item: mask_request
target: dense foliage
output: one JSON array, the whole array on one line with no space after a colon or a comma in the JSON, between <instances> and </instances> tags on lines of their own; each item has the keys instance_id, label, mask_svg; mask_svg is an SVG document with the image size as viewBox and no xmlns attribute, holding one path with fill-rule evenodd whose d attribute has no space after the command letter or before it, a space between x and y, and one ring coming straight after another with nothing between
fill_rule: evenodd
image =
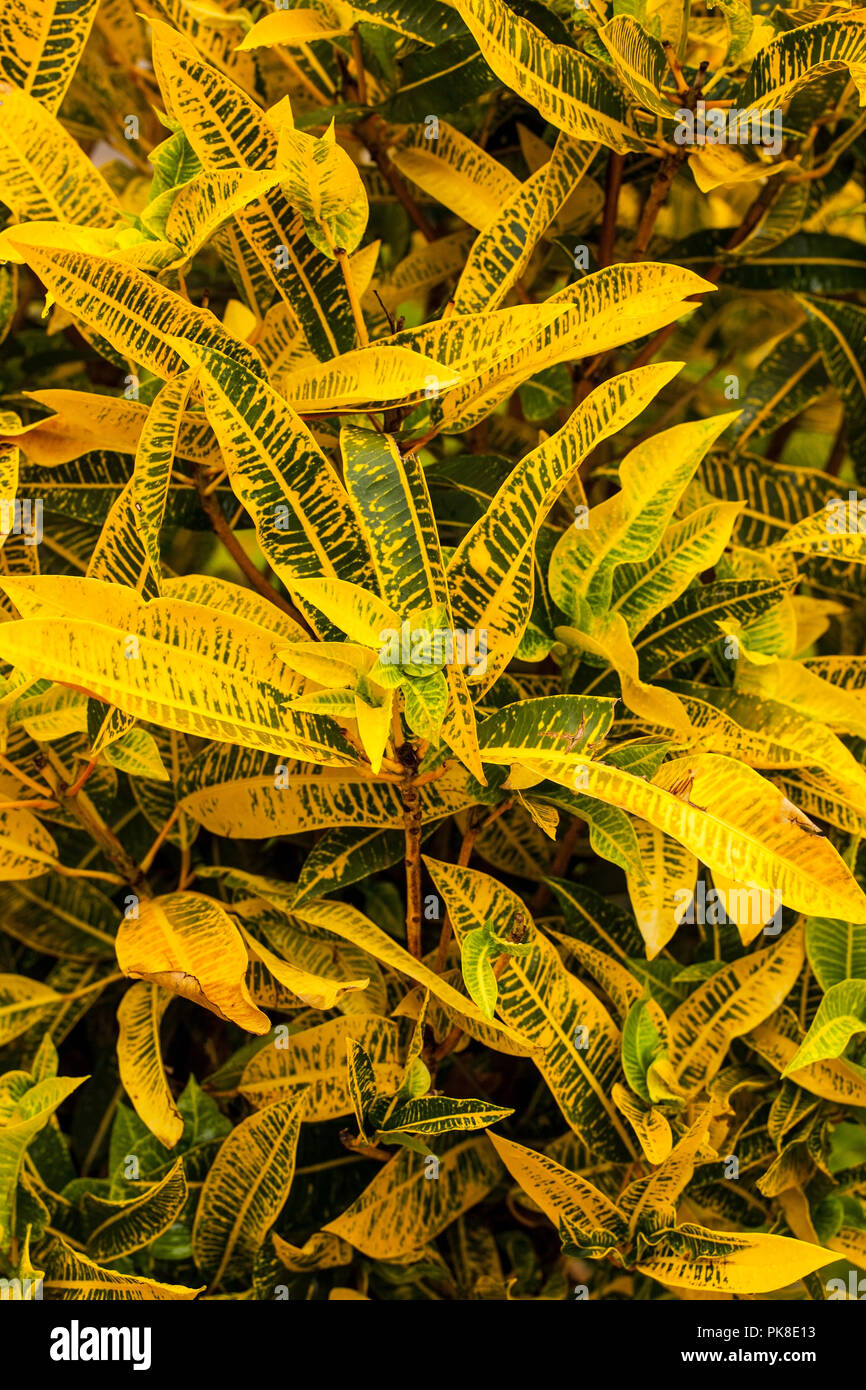
<instances>
[{"instance_id":1,"label":"dense foliage","mask_svg":"<svg viewBox=\"0 0 866 1390\"><path fill-rule=\"evenodd\" d=\"M0 1275L4 1296L80 1299L634 1299L847 1296L849 1271L866 1268L866 770L866 523L857 487L866 481L865 11L834 3L776 6L763 0L303 0L270 10L204 0L9 0L0 17L0 603Z\"/></svg>"}]
</instances>

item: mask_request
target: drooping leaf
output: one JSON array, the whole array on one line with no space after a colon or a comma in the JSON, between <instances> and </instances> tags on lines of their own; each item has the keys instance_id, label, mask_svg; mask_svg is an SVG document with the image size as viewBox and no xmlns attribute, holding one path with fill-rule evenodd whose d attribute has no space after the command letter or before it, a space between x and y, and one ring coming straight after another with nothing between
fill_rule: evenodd
<instances>
[{"instance_id":1,"label":"drooping leaf","mask_svg":"<svg viewBox=\"0 0 866 1390\"><path fill-rule=\"evenodd\" d=\"M191 1301L204 1291L204 1285L197 1288L182 1284L173 1284L109 1269L99 1265L68 1245L61 1237L57 1237L49 1246L44 1257L44 1286L51 1296L63 1301Z\"/></svg>"},{"instance_id":2,"label":"drooping leaf","mask_svg":"<svg viewBox=\"0 0 866 1390\"><path fill-rule=\"evenodd\" d=\"M187 1189L181 1157L162 1180L132 1202L113 1202L91 1196L86 1199L88 1217L98 1223L89 1235L87 1246L89 1256L95 1260L113 1260L146 1246L158 1238L173 1222L182 1210L187 1198Z\"/></svg>"},{"instance_id":3,"label":"drooping leaf","mask_svg":"<svg viewBox=\"0 0 866 1390\"><path fill-rule=\"evenodd\" d=\"M283 1206L292 1185L297 1145L307 1094L302 1090L286 1101L278 1101L248 1117L224 1140L202 1189L192 1234L192 1249L198 1267L215 1288L233 1272L249 1273L253 1260Z\"/></svg>"},{"instance_id":4,"label":"drooping leaf","mask_svg":"<svg viewBox=\"0 0 866 1390\"><path fill-rule=\"evenodd\" d=\"M422 1155L403 1149L378 1172L356 1201L324 1228L372 1258L383 1259L404 1256L416 1251L487 1195L498 1179L501 1170L484 1137L460 1141L452 1147L437 1153L436 1181L427 1180L425 1173L431 1168Z\"/></svg>"}]
</instances>

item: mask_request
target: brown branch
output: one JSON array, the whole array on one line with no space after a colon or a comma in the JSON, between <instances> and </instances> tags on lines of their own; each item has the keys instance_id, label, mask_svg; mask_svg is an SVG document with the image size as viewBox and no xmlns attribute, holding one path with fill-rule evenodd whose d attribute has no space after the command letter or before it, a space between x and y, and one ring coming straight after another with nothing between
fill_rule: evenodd
<instances>
[{"instance_id":1,"label":"brown branch","mask_svg":"<svg viewBox=\"0 0 866 1390\"><path fill-rule=\"evenodd\" d=\"M57 809L59 802L55 799L28 799L26 800L3 800L0 805L4 811L19 809L40 810Z\"/></svg>"},{"instance_id":2,"label":"brown branch","mask_svg":"<svg viewBox=\"0 0 866 1390\"><path fill-rule=\"evenodd\" d=\"M400 444L400 451L404 456L409 453L417 453L435 438L440 432L443 424L440 423L427 431L424 435L405 442Z\"/></svg>"},{"instance_id":3,"label":"brown branch","mask_svg":"<svg viewBox=\"0 0 866 1390\"><path fill-rule=\"evenodd\" d=\"M601 269L613 263L619 199L625 156L611 151L607 162L604 210L598 252L598 261Z\"/></svg>"},{"instance_id":4,"label":"brown branch","mask_svg":"<svg viewBox=\"0 0 866 1390\"><path fill-rule=\"evenodd\" d=\"M140 897L151 897L151 892L142 868L128 853L110 827L104 822L91 801L83 790L73 791L74 784L68 784L65 779L67 774L62 762L51 746L40 742L40 746L47 763L45 771L46 780L50 780L57 796L72 813L121 876L122 883L127 884ZM101 876L90 870L75 870L62 868L58 871L71 876L86 875L96 877Z\"/></svg>"},{"instance_id":5,"label":"brown branch","mask_svg":"<svg viewBox=\"0 0 866 1390\"><path fill-rule=\"evenodd\" d=\"M838 476L846 455L847 445L847 419L843 411L842 419L834 440L824 471L833 476Z\"/></svg>"},{"instance_id":6,"label":"brown branch","mask_svg":"<svg viewBox=\"0 0 866 1390\"><path fill-rule=\"evenodd\" d=\"M405 861L407 900L406 922L408 951L419 961L422 955L421 867L422 807L419 793L412 783L408 781L400 787L404 813L405 845Z\"/></svg>"},{"instance_id":7,"label":"brown branch","mask_svg":"<svg viewBox=\"0 0 866 1390\"><path fill-rule=\"evenodd\" d=\"M342 273L356 329L359 344L361 348L369 346L369 337L360 302L355 285L347 252L342 248L335 248L335 254Z\"/></svg>"},{"instance_id":8,"label":"brown branch","mask_svg":"<svg viewBox=\"0 0 866 1390\"><path fill-rule=\"evenodd\" d=\"M784 449L787 442L797 427L799 414L783 422L773 433L768 443L766 457L772 460L780 460Z\"/></svg>"},{"instance_id":9,"label":"brown branch","mask_svg":"<svg viewBox=\"0 0 866 1390\"><path fill-rule=\"evenodd\" d=\"M355 69L355 83L358 101L360 105L366 106L368 102L366 84L366 78L358 23L355 23L352 30L352 46Z\"/></svg>"},{"instance_id":10,"label":"brown branch","mask_svg":"<svg viewBox=\"0 0 866 1390\"><path fill-rule=\"evenodd\" d=\"M460 1025L455 1025L446 1036L444 1040L432 1055L432 1061L437 1066L454 1048L462 1035L463 1031Z\"/></svg>"},{"instance_id":11,"label":"brown branch","mask_svg":"<svg viewBox=\"0 0 866 1390\"><path fill-rule=\"evenodd\" d=\"M94 758L85 765L75 782L70 786L65 795L69 797L74 796L81 790L95 770L97 765L97 760Z\"/></svg>"},{"instance_id":12,"label":"brown branch","mask_svg":"<svg viewBox=\"0 0 866 1390\"><path fill-rule=\"evenodd\" d=\"M413 222L428 242L438 239L438 233L418 206L383 148L381 131L385 128L381 117L373 115L356 124L355 131L375 161L381 173L388 183L398 201L402 205Z\"/></svg>"},{"instance_id":13,"label":"brown branch","mask_svg":"<svg viewBox=\"0 0 866 1390\"><path fill-rule=\"evenodd\" d=\"M579 817L573 817L565 834L558 845L549 870L549 877L560 877L566 870L573 854L576 841L584 823ZM547 883L541 883L531 901L530 910L534 915L544 908L550 897L550 890Z\"/></svg>"},{"instance_id":14,"label":"brown branch","mask_svg":"<svg viewBox=\"0 0 866 1390\"><path fill-rule=\"evenodd\" d=\"M356 1156L370 1158L380 1162L388 1162L395 1154L382 1146L364 1143L360 1138L355 1136L348 1130L342 1130L339 1135L340 1141L346 1149Z\"/></svg>"},{"instance_id":15,"label":"brown branch","mask_svg":"<svg viewBox=\"0 0 866 1390\"><path fill-rule=\"evenodd\" d=\"M404 812L405 867L406 887L406 919L407 947L411 955L420 960L422 955L421 863L422 809L420 794L414 782L419 760L418 750L410 740L403 740L400 716L395 698L392 718L394 753L403 770L403 776L397 786Z\"/></svg>"},{"instance_id":16,"label":"brown branch","mask_svg":"<svg viewBox=\"0 0 866 1390\"><path fill-rule=\"evenodd\" d=\"M419 787L441 779L450 769L451 763L447 760L442 766L431 771L426 772L420 776L415 778L415 786Z\"/></svg>"},{"instance_id":17,"label":"brown branch","mask_svg":"<svg viewBox=\"0 0 866 1390\"><path fill-rule=\"evenodd\" d=\"M647 251L659 213L667 198L675 178L688 153L687 147L683 146L664 158L657 172L641 217L632 250L632 259L641 259ZM669 43L665 51L679 89L682 93L683 104L689 111L694 109L707 74L708 62L701 62L691 87L686 88L678 60L673 55Z\"/></svg>"},{"instance_id":18,"label":"brown branch","mask_svg":"<svg viewBox=\"0 0 866 1390\"><path fill-rule=\"evenodd\" d=\"M179 807L176 806L159 831L146 854L141 862L142 872L148 872L160 848L180 814Z\"/></svg>"},{"instance_id":19,"label":"brown branch","mask_svg":"<svg viewBox=\"0 0 866 1390\"><path fill-rule=\"evenodd\" d=\"M477 839L492 823L513 806L513 798L508 798L502 802L486 817L479 817L477 813L470 813L469 823L462 841L456 865L463 868L468 866ZM446 911L441 931L434 967L436 973L441 973L445 967L452 929L450 914Z\"/></svg>"},{"instance_id":20,"label":"brown branch","mask_svg":"<svg viewBox=\"0 0 866 1390\"><path fill-rule=\"evenodd\" d=\"M196 484L202 508L210 523L214 533L224 546L255 590L275 606L292 618L310 637L314 635L301 614L294 606L275 591L262 576L241 546L227 522L214 495L206 492L201 472L196 469Z\"/></svg>"},{"instance_id":21,"label":"brown branch","mask_svg":"<svg viewBox=\"0 0 866 1390\"><path fill-rule=\"evenodd\" d=\"M771 180L749 209L741 224L735 231L724 247L724 252L728 253L744 242L758 224L780 191L781 185L778 180ZM631 369L646 365L674 332L677 326L676 321L659 330L641 350L631 364ZM724 262L716 261L702 277L715 285L720 281L724 273L725 266ZM690 296L693 302L700 302L700 296Z\"/></svg>"},{"instance_id":22,"label":"brown branch","mask_svg":"<svg viewBox=\"0 0 866 1390\"><path fill-rule=\"evenodd\" d=\"M678 96L683 98L687 97L689 90L688 84L685 80L680 62L674 51L673 46L670 41L664 41L663 45L667 62L673 76Z\"/></svg>"},{"instance_id":23,"label":"brown branch","mask_svg":"<svg viewBox=\"0 0 866 1390\"><path fill-rule=\"evenodd\" d=\"M650 243L659 213L667 198L674 180L688 152L683 148L665 157L653 181L649 195L643 209L631 253L632 260L639 260L644 257Z\"/></svg>"}]
</instances>

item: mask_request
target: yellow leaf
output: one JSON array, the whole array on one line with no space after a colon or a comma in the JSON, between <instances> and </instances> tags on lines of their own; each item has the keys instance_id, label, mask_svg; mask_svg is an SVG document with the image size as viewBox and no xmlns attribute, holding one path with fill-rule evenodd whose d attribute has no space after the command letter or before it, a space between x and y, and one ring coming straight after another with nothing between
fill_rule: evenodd
<instances>
[{"instance_id":1,"label":"yellow leaf","mask_svg":"<svg viewBox=\"0 0 866 1390\"><path fill-rule=\"evenodd\" d=\"M73 686L117 706L127 714L147 718L160 725L286 755L295 753L314 762L350 764L358 759L333 723L294 712L288 707L304 686L278 657L285 639L255 623L168 597L148 603L127 586L88 578L44 575L34 579L0 580L25 618L0 629L0 652L24 672Z\"/></svg>"},{"instance_id":2,"label":"yellow leaf","mask_svg":"<svg viewBox=\"0 0 866 1390\"><path fill-rule=\"evenodd\" d=\"M354 712L362 745L371 765L372 772L376 774L380 771L387 743L392 731L392 715L394 703L394 690L386 690L380 704L374 706L356 694L354 698Z\"/></svg>"},{"instance_id":3,"label":"yellow leaf","mask_svg":"<svg viewBox=\"0 0 866 1390\"><path fill-rule=\"evenodd\" d=\"M382 829L402 829L406 817L397 788L390 782L377 782L365 763L353 768L319 768L291 759L285 763L288 785L276 787L272 766L259 759L236 760L220 749L199 765L202 780L183 797L182 809L213 833L230 837L253 839L349 826ZM457 767L447 769L443 776L419 788L423 821L427 823L471 806L476 800L465 770Z\"/></svg>"},{"instance_id":4,"label":"yellow leaf","mask_svg":"<svg viewBox=\"0 0 866 1390\"><path fill-rule=\"evenodd\" d=\"M239 46L241 51L267 46L281 45L288 47L336 37L351 31L352 19L350 7L338 3L312 8L301 7L289 11L281 10L268 14L252 25Z\"/></svg>"},{"instance_id":5,"label":"yellow leaf","mask_svg":"<svg viewBox=\"0 0 866 1390\"><path fill-rule=\"evenodd\" d=\"M856 1067L842 1058L822 1060L791 1073L789 1079L795 1085L812 1094L841 1105L859 1107L866 1105L866 1079ZM793 1028L786 1028L786 1009L766 1020L746 1035L746 1042L782 1075L794 1056L802 1039L802 1031L794 1020Z\"/></svg>"},{"instance_id":6,"label":"yellow leaf","mask_svg":"<svg viewBox=\"0 0 866 1390\"><path fill-rule=\"evenodd\" d=\"M150 408L146 405L120 397L60 389L49 389L28 393L28 397L53 412L50 416L13 430L8 426L0 432L0 440L14 439L31 462L45 466L66 463L96 449L112 450L127 454L135 453ZM219 461L219 451L212 432L204 416L186 412L182 417L176 448L180 458L213 468Z\"/></svg>"},{"instance_id":7,"label":"yellow leaf","mask_svg":"<svg viewBox=\"0 0 866 1390\"><path fill-rule=\"evenodd\" d=\"M838 731L852 734L859 738L866 738L866 705L861 684L866 672L866 658L846 655L815 658L807 662L781 660L759 667L748 666L743 670L742 688L749 693L755 693L787 706Z\"/></svg>"},{"instance_id":8,"label":"yellow leaf","mask_svg":"<svg viewBox=\"0 0 866 1390\"><path fill-rule=\"evenodd\" d=\"M370 1258L389 1259L414 1253L464 1212L483 1199L500 1178L501 1166L484 1138L476 1138L454 1145L437 1156L436 1181L426 1178L429 1167L423 1155L404 1149L379 1170L359 1197L337 1218L324 1227L325 1231L336 1235Z\"/></svg>"},{"instance_id":9,"label":"yellow leaf","mask_svg":"<svg viewBox=\"0 0 866 1390\"><path fill-rule=\"evenodd\" d=\"M100 1220L88 1237L87 1248L89 1256L96 1260L114 1260L146 1247L168 1229L180 1214L187 1200L188 1191L183 1168L183 1161L180 1157L159 1182L148 1186L143 1194L132 1201L108 1201L89 1194L85 1197L85 1210L88 1217Z\"/></svg>"},{"instance_id":10,"label":"yellow leaf","mask_svg":"<svg viewBox=\"0 0 866 1390\"><path fill-rule=\"evenodd\" d=\"M615 1083L612 1094L615 1103L635 1130L646 1160L654 1165L662 1164L670 1155L674 1143L670 1125L663 1112L658 1108L653 1106L647 1107L622 1085Z\"/></svg>"},{"instance_id":11,"label":"yellow leaf","mask_svg":"<svg viewBox=\"0 0 866 1390\"><path fill-rule=\"evenodd\" d=\"M121 221L121 212L111 188L84 152L56 117L30 93L1 82L0 89L3 117L0 127L0 184L3 198L18 222L45 219L76 223L84 226L109 227Z\"/></svg>"},{"instance_id":12,"label":"yellow leaf","mask_svg":"<svg viewBox=\"0 0 866 1390\"><path fill-rule=\"evenodd\" d=\"M624 619L619 613L608 613L604 620L593 623L590 633L570 628L556 628L556 635L604 658L614 669L619 679L623 700L628 708L649 724L672 730L682 739L688 741L693 733L687 712L679 698L673 692L653 686L640 679L638 656L630 639Z\"/></svg>"},{"instance_id":13,"label":"yellow leaf","mask_svg":"<svg viewBox=\"0 0 866 1390\"><path fill-rule=\"evenodd\" d=\"M539 243L573 194L598 151L598 145L574 141L561 133L551 158L507 199L501 202L489 224L485 225L471 250L453 298L457 314L483 312L494 308L501 303L527 267ZM522 228L520 237L514 238L514 229L519 224Z\"/></svg>"},{"instance_id":14,"label":"yellow leaf","mask_svg":"<svg viewBox=\"0 0 866 1390\"><path fill-rule=\"evenodd\" d=\"M221 225L248 205L272 190L282 182L282 171L278 169L246 170L224 169L204 169L183 185L174 197L165 224L164 235L177 249L172 265L186 263L217 232ZM147 208L141 216L147 222Z\"/></svg>"},{"instance_id":15,"label":"yellow leaf","mask_svg":"<svg viewBox=\"0 0 866 1390\"><path fill-rule=\"evenodd\" d=\"M359 172L348 153L335 142L333 122L320 139L287 123L278 126L279 132L276 166L281 175L281 186L289 200L300 212L307 235L320 252L333 258L339 250L350 253L357 249L365 232L369 213L367 194Z\"/></svg>"},{"instance_id":16,"label":"yellow leaf","mask_svg":"<svg viewBox=\"0 0 866 1390\"><path fill-rule=\"evenodd\" d=\"M154 984L142 982L133 985L126 991L118 1008L119 1033L117 1047L117 1055L121 1081L140 1119L165 1147L173 1148L183 1133L183 1120L172 1096L162 1062L159 1040L160 1023L171 998L170 993Z\"/></svg>"},{"instance_id":17,"label":"yellow leaf","mask_svg":"<svg viewBox=\"0 0 866 1390\"><path fill-rule=\"evenodd\" d=\"M14 503L18 491L20 456L20 450L15 444L0 442L0 547L12 531L15 518Z\"/></svg>"},{"instance_id":18,"label":"yellow leaf","mask_svg":"<svg viewBox=\"0 0 866 1390\"><path fill-rule=\"evenodd\" d=\"M345 579L294 579L291 586L301 597L324 613L333 624L346 634L350 641L378 650L383 630L400 629L400 618L393 608L376 595Z\"/></svg>"},{"instance_id":19,"label":"yellow leaf","mask_svg":"<svg viewBox=\"0 0 866 1390\"><path fill-rule=\"evenodd\" d=\"M274 1232L272 1238L274 1249L282 1264L293 1272L302 1272L313 1269L332 1268L351 1264L354 1258L351 1246L338 1238L321 1232L315 1234L306 1241L303 1247L296 1247Z\"/></svg>"},{"instance_id":20,"label":"yellow leaf","mask_svg":"<svg viewBox=\"0 0 866 1390\"><path fill-rule=\"evenodd\" d=\"M691 1180L699 1157L714 1159L718 1156L709 1141L712 1123L716 1112L722 1105L714 1100L699 1107L696 1117L676 1144L648 1177L639 1179L628 1188L621 1198L621 1207L628 1217L630 1234L638 1232L650 1237L675 1226L678 1200Z\"/></svg>"},{"instance_id":21,"label":"yellow leaf","mask_svg":"<svg viewBox=\"0 0 866 1390\"><path fill-rule=\"evenodd\" d=\"M385 343L343 354L331 362L299 367L282 376L280 383L281 393L294 409L305 415L341 411L358 412L411 403L433 390L446 391L460 383L459 373L428 357L405 348Z\"/></svg>"},{"instance_id":22,"label":"yellow leaf","mask_svg":"<svg viewBox=\"0 0 866 1390\"><path fill-rule=\"evenodd\" d=\"M596 1187L580 1175L565 1168L546 1155L509 1140L489 1131L487 1136L513 1178L558 1229L562 1224L571 1232L606 1238L599 1242L601 1248L612 1245L625 1235L625 1222L617 1206Z\"/></svg>"},{"instance_id":23,"label":"yellow leaf","mask_svg":"<svg viewBox=\"0 0 866 1390\"><path fill-rule=\"evenodd\" d=\"M455 5L495 74L553 125L579 140L601 140L610 148L621 153L646 147L636 130L620 88L606 74L606 68L574 49L552 42L538 28L499 0L455 0Z\"/></svg>"},{"instance_id":24,"label":"yellow leaf","mask_svg":"<svg viewBox=\"0 0 866 1390\"><path fill-rule=\"evenodd\" d=\"M584 457L597 443L615 433L633 418L679 369L678 364L667 363L622 374L597 388L573 411L566 424L520 462L495 495L482 517L469 529L447 567L455 624L467 631L487 632L488 655L482 688L490 687L515 653L531 613L533 593L533 561L536 537L546 514L579 467Z\"/></svg>"},{"instance_id":25,"label":"yellow leaf","mask_svg":"<svg viewBox=\"0 0 866 1390\"><path fill-rule=\"evenodd\" d=\"M627 873L628 892L637 923L645 942L647 959L654 959L674 935L693 897L698 868L695 856L682 846L645 821L634 820L633 825L639 848L642 870L641 875Z\"/></svg>"},{"instance_id":26,"label":"yellow leaf","mask_svg":"<svg viewBox=\"0 0 866 1390\"><path fill-rule=\"evenodd\" d=\"M473 1002L457 992L422 962L417 960L388 934L350 905L327 899L307 901L293 912L299 921L331 931L367 951L377 959L428 988L434 996L451 1005L467 1016L505 1033L518 1042L527 1042L519 1030L497 1022L488 1020Z\"/></svg>"},{"instance_id":27,"label":"yellow leaf","mask_svg":"<svg viewBox=\"0 0 866 1390\"><path fill-rule=\"evenodd\" d=\"M251 1002L245 982L248 956L240 931L219 903L198 893L174 893L140 903L137 918L124 917L115 940L120 969L131 978L148 980L193 1001L256 1035L270 1031L270 1020Z\"/></svg>"},{"instance_id":28,"label":"yellow leaf","mask_svg":"<svg viewBox=\"0 0 866 1390\"><path fill-rule=\"evenodd\" d=\"M437 202L480 231L493 222L503 207L520 189L520 181L503 165L472 140L447 122L439 120L437 141L426 139L423 125L410 129L408 142L391 151L392 162L402 174Z\"/></svg>"},{"instance_id":29,"label":"yellow leaf","mask_svg":"<svg viewBox=\"0 0 866 1390\"><path fill-rule=\"evenodd\" d=\"M757 157L749 158L736 148L708 145L690 155L689 166L700 192L707 194L718 188L725 188L767 180L770 176L799 168L793 161L789 160L776 161L764 160Z\"/></svg>"},{"instance_id":30,"label":"yellow leaf","mask_svg":"<svg viewBox=\"0 0 866 1390\"><path fill-rule=\"evenodd\" d=\"M0 798L0 881L31 879L45 874L48 869L57 869L57 848L52 838L33 814L22 807L6 809Z\"/></svg>"},{"instance_id":31,"label":"yellow leaf","mask_svg":"<svg viewBox=\"0 0 866 1390\"><path fill-rule=\"evenodd\" d=\"M235 1271L250 1277L255 1257L286 1201L293 1180L298 1137L306 1103L305 1090L261 1110L239 1123L223 1142L202 1188L192 1232L192 1249L198 1267L210 1281L212 1288L217 1288L226 1274Z\"/></svg>"},{"instance_id":32,"label":"yellow leaf","mask_svg":"<svg viewBox=\"0 0 866 1390\"><path fill-rule=\"evenodd\" d=\"M584 983L565 969L554 946L538 931L533 932L529 953L510 957L498 980L497 1012L512 1031L517 1031L534 1051L536 1063L570 1127L592 1151L614 1159L635 1152L631 1138L610 1098L611 1084L620 1077L620 1033L601 1001ZM424 857L424 862L446 903L460 946L469 932L488 924L502 940L526 917L520 898L487 874Z\"/></svg>"},{"instance_id":33,"label":"yellow leaf","mask_svg":"<svg viewBox=\"0 0 866 1390\"><path fill-rule=\"evenodd\" d=\"M370 981L366 978L357 980L333 980L317 976L278 957L241 927L241 932L253 956L261 960L278 982L312 1008L323 1010L334 1008L337 1002L345 993L364 989Z\"/></svg>"},{"instance_id":34,"label":"yellow leaf","mask_svg":"<svg viewBox=\"0 0 866 1390\"><path fill-rule=\"evenodd\" d=\"M351 1115L353 1110L346 1064L346 1040L350 1038L362 1046L371 1059L378 1088L383 1095L399 1088L404 1069L398 1021L373 1015L356 1015L335 1018L321 1024L294 1032L285 1041L285 1047L270 1046L262 1048L246 1063L239 1086L240 1094L258 1109L292 1095L302 1087L306 1088L307 1102L304 1118L306 1122L315 1123Z\"/></svg>"},{"instance_id":35,"label":"yellow leaf","mask_svg":"<svg viewBox=\"0 0 866 1390\"><path fill-rule=\"evenodd\" d=\"M19 253L60 306L80 319L123 354L163 379L178 374L186 364L175 348L169 345L169 338L182 338L199 345L215 347L238 364L244 364L258 377L264 372L255 352L228 335L211 312L192 307L184 298L157 284L142 271L103 256L46 246L42 223L31 223L11 229L3 235L13 250Z\"/></svg>"},{"instance_id":36,"label":"yellow leaf","mask_svg":"<svg viewBox=\"0 0 866 1390\"><path fill-rule=\"evenodd\" d=\"M839 1258L831 1250L782 1236L706 1231L696 1225L679 1228L689 1235L690 1256L657 1254L637 1265L637 1271L665 1284L717 1294L728 1293L746 1295L782 1289Z\"/></svg>"},{"instance_id":37,"label":"yellow leaf","mask_svg":"<svg viewBox=\"0 0 866 1390\"><path fill-rule=\"evenodd\" d=\"M752 953L717 971L674 1010L669 1020L669 1056L679 1084L692 1095L710 1081L722 1065L731 1041L756 1027L779 1007L795 983L805 960L802 926L788 931L779 943Z\"/></svg>"},{"instance_id":38,"label":"yellow leaf","mask_svg":"<svg viewBox=\"0 0 866 1390\"><path fill-rule=\"evenodd\" d=\"M264 382L222 352L210 352L188 341L173 340L189 361L198 366L206 412L220 444L233 489L255 521L260 546L279 576L291 587L295 578L322 575L376 587L364 538L338 475L292 407Z\"/></svg>"},{"instance_id":39,"label":"yellow leaf","mask_svg":"<svg viewBox=\"0 0 866 1390\"><path fill-rule=\"evenodd\" d=\"M22 1072L14 1072L6 1076L6 1081L16 1078L23 1083L23 1091L13 1092L9 1102L4 1105L4 1112L0 1126L0 1239L7 1250L16 1227L16 1211L19 1177L26 1150L39 1133L49 1122L55 1110L86 1078L45 1077L33 1085L34 1075Z\"/></svg>"},{"instance_id":40,"label":"yellow leaf","mask_svg":"<svg viewBox=\"0 0 866 1390\"><path fill-rule=\"evenodd\" d=\"M52 1299L74 1301L111 1301L118 1300L141 1301L192 1301L202 1292L205 1286L193 1287L166 1283L101 1267L84 1255L73 1249L60 1237L55 1237L42 1258L45 1267L44 1288Z\"/></svg>"},{"instance_id":41,"label":"yellow leaf","mask_svg":"<svg viewBox=\"0 0 866 1390\"><path fill-rule=\"evenodd\" d=\"M775 786L750 767L716 754L697 754L667 761L651 783L610 765L573 755L565 764L549 762L526 751L518 760L532 772L573 788L577 776L583 792L647 820L689 850L711 869L751 888L779 893L782 903L811 915L837 917L847 921L866 922L866 897L829 841ZM512 760L488 747L484 760L498 762Z\"/></svg>"},{"instance_id":42,"label":"yellow leaf","mask_svg":"<svg viewBox=\"0 0 866 1390\"><path fill-rule=\"evenodd\" d=\"M59 0L11 0L5 5L0 28L0 70L19 88L28 93L52 113L59 109L91 30L97 10L96 0L75 0L71 5L61 4Z\"/></svg>"}]
</instances>

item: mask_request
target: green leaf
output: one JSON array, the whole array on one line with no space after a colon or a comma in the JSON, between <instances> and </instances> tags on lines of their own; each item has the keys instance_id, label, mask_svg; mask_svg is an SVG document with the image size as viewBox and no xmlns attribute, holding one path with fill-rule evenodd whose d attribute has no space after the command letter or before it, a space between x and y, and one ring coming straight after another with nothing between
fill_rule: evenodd
<instances>
[{"instance_id":1,"label":"green leaf","mask_svg":"<svg viewBox=\"0 0 866 1390\"><path fill-rule=\"evenodd\" d=\"M866 979L866 927L820 918L814 918L806 923L806 950L811 968L823 990L827 990L845 981Z\"/></svg>"},{"instance_id":2,"label":"green leaf","mask_svg":"<svg viewBox=\"0 0 866 1390\"><path fill-rule=\"evenodd\" d=\"M463 979L469 994L488 1019L493 1019L497 1002L498 988L491 960L494 947L492 931L487 925L467 932L461 944L461 964Z\"/></svg>"},{"instance_id":3,"label":"green leaf","mask_svg":"<svg viewBox=\"0 0 866 1390\"><path fill-rule=\"evenodd\" d=\"M633 1091L645 1101L650 1102L651 1098L647 1083L647 1072L665 1046L655 1018L661 1012L649 1000L641 999L631 1006L623 1026L622 1047L622 1059L623 1071Z\"/></svg>"},{"instance_id":4,"label":"green leaf","mask_svg":"<svg viewBox=\"0 0 866 1390\"><path fill-rule=\"evenodd\" d=\"M397 1107L379 1127L378 1134L384 1138L399 1134L432 1135L457 1131L474 1131L496 1123L514 1113L511 1109L500 1107L482 1100L438 1096L411 1100Z\"/></svg>"},{"instance_id":5,"label":"green leaf","mask_svg":"<svg viewBox=\"0 0 866 1390\"><path fill-rule=\"evenodd\" d=\"M116 1202L85 1195L84 1206L86 1215L94 1224L87 1242L88 1255L96 1261L105 1260L112 1261L148 1246L169 1228L182 1211L188 1196L182 1157L163 1179L133 1201Z\"/></svg>"},{"instance_id":6,"label":"green leaf","mask_svg":"<svg viewBox=\"0 0 866 1390\"><path fill-rule=\"evenodd\" d=\"M297 1144L306 1102L306 1091L301 1091L289 1099L272 1104L243 1120L224 1141L203 1186L193 1228L192 1247L197 1265L215 1287L230 1273L249 1274L256 1254L286 1201L293 1179Z\"/></svg>"},{"instance_id":7,"label":"green leaf","mask_svg":"<svg viewBox=\"0 0 866 1390\"><path fill-rule=\"evenodd\" d=\"M537 109L544 118L577 140L599 140L612 149L621 153L644 148L623 94L601 64L571 48L550 41L536 26L521 17L500 0L459 0L456 6L498 78Z\"/></svg>"},{"instance_id":8,"label":"green leaf","mask_svg":"<svg viewBox=\"0 0 866 1390\"><path fill-rule=\"evenodd\" d=\"M6 1248L13 1234L25 1235L16 1227L16 1196L21 1166L27 1149L37 1135L49 1122L55 1110L86 1078L49 1077L28 1086L16 1103L4 1117L4 1123L0 1132L0 1241Z\"/></svg>"},{"instance_id":9,"label":"green leaf","mask_svg":"<svg viewBox=\"0 0 866 1390\"><path fill-rule=\"evenodd\" d=\"M853 305L805 296L799 301L806 312L813 339L820 350L829 377L845 404L849 446L861 478L866 472L866 374L862 361L862 344L866 334L866 312Z\"/></svg>"},{"instance_id":10,"label":"green leaf","mask_svg":"<svg viewBox=\"0 0 866 1390\"><path fill-rule=\"evenodd\" d=\"M782 1074L787 1075L824 1059L841 1057L852 1038L866 1030L866 980L846 979L831 986L825 994L812 1021L805 1038Z\"/></svg>"}]
</instances>

